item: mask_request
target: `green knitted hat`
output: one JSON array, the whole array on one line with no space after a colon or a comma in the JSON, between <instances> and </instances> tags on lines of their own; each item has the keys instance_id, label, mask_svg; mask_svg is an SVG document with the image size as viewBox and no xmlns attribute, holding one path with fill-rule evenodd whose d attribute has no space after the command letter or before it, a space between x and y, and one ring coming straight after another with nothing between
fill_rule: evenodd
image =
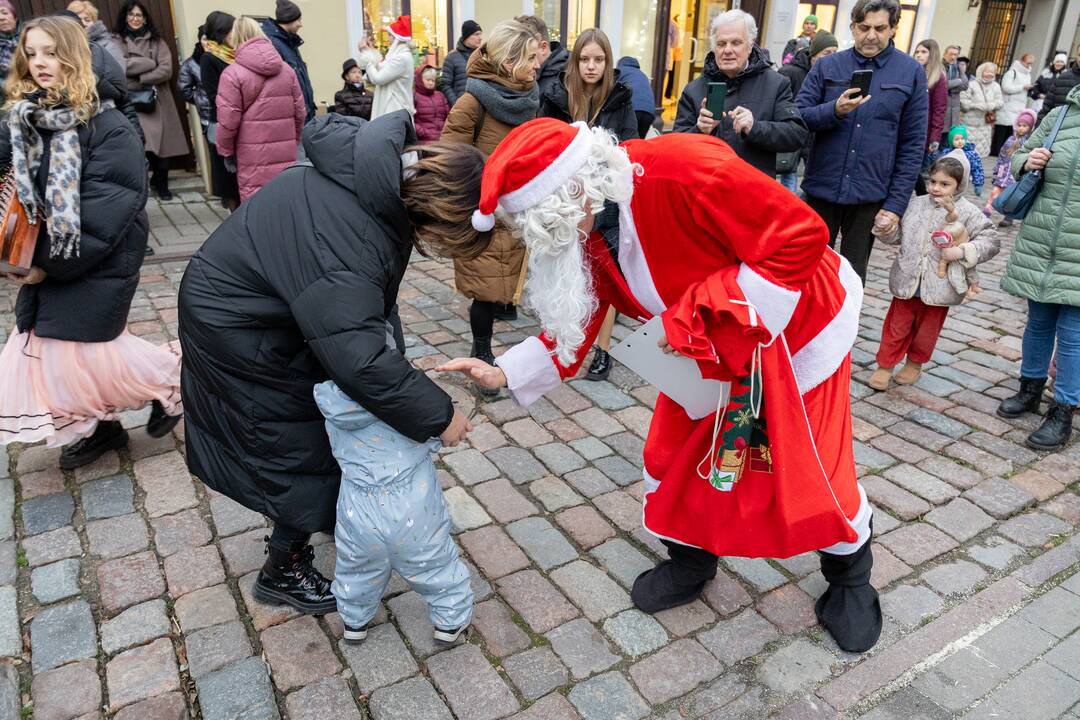
<instances>
[{"instance_id":1,"label":"green knitted hat","mask_svg":"<svg viewBox=\"0 0 1080 720\"><path fill-rule=\"evenodd\" d=\"M956 125L950 128L948 136L950 145L952 144L956 135L962 135L966 141L968 138L967 128L963 125Z\"/></svg>"}]
</instances>

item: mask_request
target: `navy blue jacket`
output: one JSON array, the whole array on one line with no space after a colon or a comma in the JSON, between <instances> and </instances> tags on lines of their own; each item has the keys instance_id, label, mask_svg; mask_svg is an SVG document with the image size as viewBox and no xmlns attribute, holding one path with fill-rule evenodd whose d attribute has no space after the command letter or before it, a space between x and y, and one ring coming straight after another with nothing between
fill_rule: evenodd
<instances>
[{"instance_id":1,"label":"navy blue jacket","mask_svg":"<svg viewBox=\"0 0 1080 720\"><path fill-rule=\"evenodd\" d=\"M802 188L808 195L838 204L849 205L883 201L882 208L900 215L905 211L923 160L929 103L925 71L916 61L891 45L874 58L866 58L850 49L822 58L810 70L797 96L796 103L806 125L815 137L808 159ZM852 72L870 68L874 73L870 90L871 100L843 118L836 117L835 100L849 87Z\"/></svg>"},{"instance_id":2,"label":"navy blue jacket","mask_svg":"<svg viewBox=\"0 0 1080 720\"><path fill-rule=\"evenodd\" d=\"M617 69L620 74L620 80L632 89L632 104L634 112L641 111L646 112L655 116L657 103L649 79L640 68L639 61L635 58L627 56L618 60Z\"/></svg>"},{"instance_id":3,"label":"navy blue jacket","mask_svg":"<svg viewBox=\"0 0 1080 720\"><path fill-rule=\"evenodd\" d=\"M315 117L315 105L312 87L307 66L300 54L299 47L305 42L299 36L283 29L271 19L267 19L262 24L262 28L285 63L293 69L299 82L307 111L306 122L310 122Z\"/></svg>"}]
</instances>

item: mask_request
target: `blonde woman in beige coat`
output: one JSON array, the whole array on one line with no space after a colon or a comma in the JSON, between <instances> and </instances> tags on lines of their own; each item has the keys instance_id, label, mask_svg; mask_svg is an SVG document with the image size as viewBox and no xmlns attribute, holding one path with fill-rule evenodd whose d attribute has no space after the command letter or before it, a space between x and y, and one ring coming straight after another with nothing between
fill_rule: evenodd
<instances>
[{"instance_id":1,"label":"blonde woman in beige coat","mask_svg":"<svg viewBox=\"0 0 1080 720\"><path fill-rule=\"evenodd\" d=\"M984 62L978 66L974 80L970 82L967 89L960 93L961 121L968 129L968 139L975 144L980 157L984 159L990 155L993 130L996 119L988 121L989 113L995 113L1004 107L1004 97L1001 86L996 79L998 68L993 62Z\"/></svg>"}]
</instances>

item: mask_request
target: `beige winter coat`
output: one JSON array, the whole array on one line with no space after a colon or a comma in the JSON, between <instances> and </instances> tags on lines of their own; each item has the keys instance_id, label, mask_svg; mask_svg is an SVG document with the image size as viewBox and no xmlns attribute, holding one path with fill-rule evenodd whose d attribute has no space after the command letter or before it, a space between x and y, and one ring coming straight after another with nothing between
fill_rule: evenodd
<instances>
[{"instance_id":1,"label":"beige winter coat","mask_svg":"<svg viewBox=\"0 0 1080 720\"><path fill-rule=\"evenodd\" d=\"M165 158L185 155L189 152L188 139L183 128L172 91L172 78L174 70L173 57L164 39L153 39L148 34L137 38L121 36L129 92L151 87L157 87L157 99L154 112L137 114L145 137L145 150Z\"/></svg>"},{"instance_id":2,"label":"beige winter coat","mask_svg":"<svg viewBox=\"0 0 1080 720\"><path fill-rule=\"evenodd\" d=\"M975 144L981 158L989 157L993 131L993 125L986 122L985 116L988 111L996 112L1004 107L1004 98L1001 87L996 80L986 83L976 80L971 80L967 89L960 93L961 121L968 129L968 139Z\"/></svg>"}]
</instances>

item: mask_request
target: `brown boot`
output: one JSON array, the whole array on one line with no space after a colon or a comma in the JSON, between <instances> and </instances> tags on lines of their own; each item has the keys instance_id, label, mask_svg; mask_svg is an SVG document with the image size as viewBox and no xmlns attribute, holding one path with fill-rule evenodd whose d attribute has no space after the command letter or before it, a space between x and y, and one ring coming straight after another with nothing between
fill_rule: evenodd
<instances>
[{"instance_id":1,"label":"brown boot","mask_svg":"<svg viewBox=\"0 0 1080 720\"><path fill-rule=\"evenodd\" d=\"M897 383L904 385L911 385L915 383L921 374L922 364L913 362L908 360L900 371L896 375L895 379Z\"/></svg>"},{"instance_id":2,"label":"brown boot","mask_svg":"<svg viewBox=\"0 0 1080 720\"><path fill-rule=\"evenodd\" d=\"M883 391L887 389L893 374L893 368L887 368L879 367L871 376L868 381L868 385L875 390Z\"/></svg>"}]
</instances>

